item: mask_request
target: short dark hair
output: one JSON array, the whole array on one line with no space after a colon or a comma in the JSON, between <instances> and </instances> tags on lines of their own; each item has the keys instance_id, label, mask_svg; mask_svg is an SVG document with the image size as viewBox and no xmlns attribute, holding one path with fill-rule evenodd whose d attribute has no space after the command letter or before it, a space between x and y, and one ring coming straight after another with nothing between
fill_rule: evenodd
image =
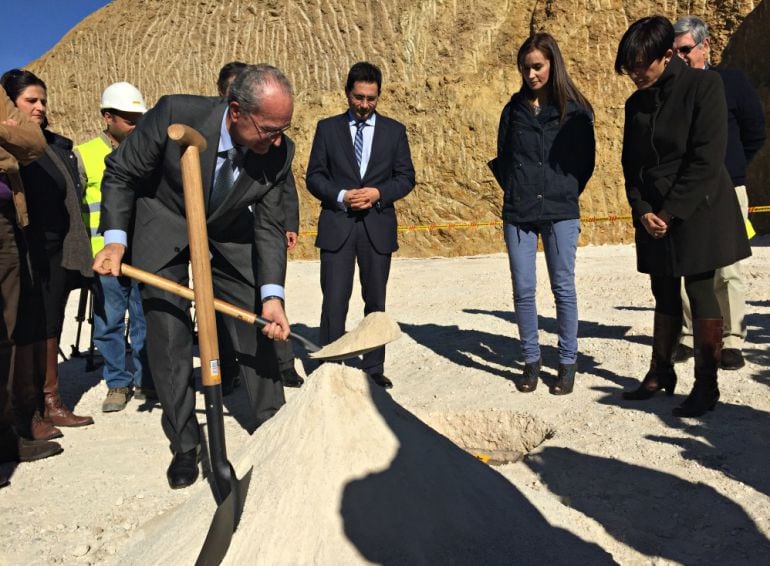
<instances>
[{"instance_id":1,"label":"short dark hair","mask_svg":"<svg viewBox=\"0 0 770 566\"><path fill-rule=\"evenodd\" d=\"M236 77L231 85L227 98L228 102L237 102L243 111L249 113L259 110L261 106L267 85L272 85L276 86L289 96L293 96L293 91L290 81L278 68L265 64L247 65Z\"/></svg>"},{"instance_id":2,"label":"short dark hair","mask_svg":"<svg viewBox=\"0 0 770 566\"><path fill-rule=\"evenodd\" d=\"M227 63L220 69L217 81L218 94L223 97L226 96L228 88L232 79L237 76L240 72L248 66L247 64L240 61L232 61Z\"/></svg>"},{"instance_id":3,"label":"short dark hair","mask_svg":"<svg viewBox=\"0 0 770 566\"><path fill-rule=\"evenodd\" d=\"M378 94L381 92L382 74L379 68L374 64L367 62L356 62L350 69L347 77L345 91L350 92L353 88L356 82L377 83Z\"/></svg>"},{"instance_id":4,"label":"short dark hair","mask_svg":"<svg viewBox=\"0 0 770 566\"><path fill-rule=\"evenodd\" d=\"M44 81L31 72L14 68L5 72L0 78L0 84L6 92L10 100L16 104L17 99L25 89L31 86L40 86L47 94L47 87ZM48 120L46 116L41 126L44 130L48 125Z\"/></svg>"},{"instance_id":5,"label":"short dark hair","mask_svg":"<svg viewBox=\"0 0 770 566\"><path fill-rule=\"evenodd\" d=\"M0 78L0 83L5 90L8 96L14 103L24 90L30 86L40 86L47 92L46 84L38 77L30 71L17 69L12 69L5 72Z\"/></svg>"},{"instance_id":6,"label":"short dark hair","mask_svg":"<svg viewBox=\"0 0 770 566\"><path fill-rule=\"evenodd\" d=\"M652 62L664 57L667 51L672 49L675 37L674 28L668 19L658 14L640 19L633 23L624 34L619 43L614 67L617 74L623 74L638 65L649 66Z\"/></svg>"}]
</instances>

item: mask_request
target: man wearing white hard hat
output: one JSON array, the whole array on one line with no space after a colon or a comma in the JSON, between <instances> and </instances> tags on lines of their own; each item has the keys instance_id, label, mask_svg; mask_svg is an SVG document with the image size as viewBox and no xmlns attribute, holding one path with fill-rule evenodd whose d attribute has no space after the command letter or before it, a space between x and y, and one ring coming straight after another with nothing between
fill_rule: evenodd
<instances>
[{"instance_id":1,"label":"man wearing white hard hat","mask_svg":"<svg viewBox=\"0 0 770 566\"><path fill-rule=\"evenodd\" d=\"M146 324L137 283L125 278L97 276L94 287L94 343L104 359L103 375L108 389L107 395L102 407L102 412L113 412L123 410L132 396L142 399L154 396L154 388L146 358L145 344ZM118 82L107 87L102 94L100 106L105 128L97 137L75 148L85 189L83 207L84 221L90 233L92 248L94 255L104 247L104 238L97 231L99 225L102 198L101 185L106 156L113 152L134 129L137 121L147 110L142 94L136 87L127 82ZM129 330L132 356L130 364L126 356L125 337L125 311L129 312Z\"/></svg>"}]
</instances>

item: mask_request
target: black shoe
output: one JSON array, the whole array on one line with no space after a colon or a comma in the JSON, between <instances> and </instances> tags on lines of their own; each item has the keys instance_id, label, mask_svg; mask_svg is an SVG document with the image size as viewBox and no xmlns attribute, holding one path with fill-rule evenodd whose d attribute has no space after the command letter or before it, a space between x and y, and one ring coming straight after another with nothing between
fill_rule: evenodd
<instances>
[{"instance_id":1,"label":"black shoe","mask_svg":"<svg viewBox=\"0 0 770 566\"><path fill-rule=\"evenodd\" d=\"M304 380L296 371L294 367L290 367L280 372L282 384L286 387L299 388L304 384Z\"/></svg>"},{"instance_id":2,"label":"black shoe","mask_svg":"<svg viewBox=\"0 0 770 566\"><path fill-rule=\"evenodd\" d=\"M542 359L529 363L525 363L523 371L520 377L514 381L515 385L518 391L523 392L533 392L537 387L542 363Z\"/></svg>"},{"instance_id":3,"label":"black shoe","mask_svg":"<svg viewBox=\"0 0 770 566\"><path fill-rule=\"evenodd\" d=\"M167 477L169 484L172 489L179 489L187 487L191 485L197 480L199 471L198 466L199 455L197 447L187 452L174 454L173 458L167 472Z\"/></svg>"},{"instance_id":4,"label":"black shoe","mask_svg":"<svg viewBox=\"0 0 770 566\"><path fill-rule=\"evenodd\" d=\"M704 415L706 412L714 410L720 397L720 393L716 384L710 385L702 385L696 382L691 392L682 404L671 411L673 415L679 417L698 417Z\"/></svg>"},{"instance_id":5,"label":"black shoe","mask_svg":"<svg viewBox=\"0 0 770 566\"><path fill-rule=\"evenodd\" d=\"M554 395L566 395L572 393L576 374L576 364L560 364L558 370L558 380L550 387L549 392Z\"/></svg>"},{"instance_id":6,"label":"black shoe","mask_svg":"<svg viewBox=\"0 0 770 566\"><path fill-rule=\"evenodd\" d=\"M676 364L685 362L694 356L694 351L692 347L680 343L678 344L672 359L672 363Z\"/></svg>"},{"instance_id":7,"label":"black shoe","mask_svg":"<svg viewBox=\"0 0 770 566\"><path fill-rule=\"evenodd\" d=\"M726 370L737 370L745 366L745 362L741 350L733 348L723 348L721 351L721 355L720 368Z\"/></svg>"},{"instance_id":8,"label":"black shoe","mask_svg":"<svg viewBox=\"0 0 770 566\"><path fill-rule=\"evenodd\" d=\"M393 383L382 373L374 373L369 375L377 385L386 389L390 389L393 387Z\"/></svg>"}]
</instances>

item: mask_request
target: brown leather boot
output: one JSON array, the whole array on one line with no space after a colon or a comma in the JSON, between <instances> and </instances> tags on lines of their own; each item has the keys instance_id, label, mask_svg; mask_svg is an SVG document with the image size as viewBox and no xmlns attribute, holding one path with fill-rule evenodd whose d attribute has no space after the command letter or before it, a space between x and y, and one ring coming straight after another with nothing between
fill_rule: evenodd
<instances>
[{"instance_id":1,"label":"brown leather boot","mask_svg":"<svg viewBox=\"0 0 770 566\"><path fill-rule=\"evenodd\" d=\"M650 368L639 387L632 391L623 392L622 397L627 400L645 400L651 398L657 391L664 390L668 396L673 395L677 383L677 379L672 360L673 354L679 339L682 323L682 317L667 315L655 312L652 354Z\"/></svg>"},{"instance_id":2,"label":"brown leather boot","mask_svg":"<svg viewBox=\"0 0 770 566\"><path fill-rule=\"evenodd\" d=\"M42 417L39 411L36 410L31 420L30 431L30 438L34 440L50 440L62 437L63 433L48 420Z\"/></svg>"},{"instance_id":3,"label":"brown leather boot","mask_svg":"<svg viewBox=\"0 0 770 566\"><path fill-rule=\"evenodd\" d=\"M79 427L93 424L95 420L90 416L77 416L63 403L58 391L45 393L45 418L50 420L55 425L61 427Z\"/></svg>"},{"instance_id":4,"label":"brown leather boot","mask_svg":"<svg viewBox=\"0 0 770 566\"><path fill-rule=\"evenodd\" d=\"M46 364L45 381L43 389L44 393L44 402L45 408L44 417L55 425L61 427L77 427L90 425L94 422L92 417L75 415L69 408L64 405L58 391L59 378L57 369L58 341L56 338L49 338L46 342Z\"/></svg>"},{"instance_id":5,"label":"brown leather boot","mask_svg":"<svg viewBox=\"0 0 770 566\"><path fill-rule=\"evenodd\" d=\"M673 409L673 415L680 417L698 417L715 408L720 396L717 381L717 373L721 358L723 323L723 319L693 319L694 352L695 366L694 372L695 382L692 390L684 402L679 406Z\"/></svg>"},{"instance_id":6,"label":"brown leather boot","mask_svg":"<svg viewBox=\"0 0 770 566\"><path fill-rule=\"evenodd\" d=\"M12 404L16 428L19 434L30 439L34 439L33 420L37 423L38 434L45 435L50 434L51 430L44 430L40 418L44 410L42 389L44 373L44 347L43 342L16 346L12 385Z\"/></svg>"}]
</instances>

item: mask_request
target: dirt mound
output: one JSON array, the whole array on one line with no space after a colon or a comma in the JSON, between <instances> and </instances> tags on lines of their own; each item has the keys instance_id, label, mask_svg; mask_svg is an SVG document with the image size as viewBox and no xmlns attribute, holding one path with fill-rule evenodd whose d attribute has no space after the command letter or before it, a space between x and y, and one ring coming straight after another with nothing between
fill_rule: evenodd
<instances>
[{"instance_id":1,"label":"dirt mound","mask_svg":"<svg viewBox=\"0 0 770 566\"><path fill-rule=\"evenodd\" d=\"M313 373L295 399L255 433L235 458L239 478L253 465L252 478L240 526L235 534L224 564L303 564L345 564L366 563L403 564L461 564L562 563L567 556L576 563L593 564L611 563L610 554L564 530L550 526L530 502L509 481L450 442L394 402L384 390L371 386L364 373L338 364L326 364ZM215 508L206 483L199 483L196 494L178 508L144 525L120 559L122 564L194 563Z\"/></svg>"}]
</instances>

